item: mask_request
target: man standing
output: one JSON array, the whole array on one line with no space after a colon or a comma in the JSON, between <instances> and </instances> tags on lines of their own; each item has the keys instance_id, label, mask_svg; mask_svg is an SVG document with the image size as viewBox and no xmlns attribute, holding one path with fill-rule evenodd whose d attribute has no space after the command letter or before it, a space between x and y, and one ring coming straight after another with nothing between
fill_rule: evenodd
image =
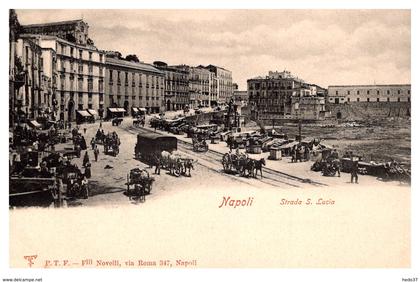
<instances>
[{"instance_id":1,"label":"man standing","mask_svg":"<svg viewBox=\"0 0 420 282\"><path fill-rule=\"evenodd\" d=\"M351 182L352 184L354 179L355 181L355 183L358 184L358 159L357 161L354 157L352 162L351 177Z\"/></svg>"},{"instance_id":2,"label":"man standing","mask_svg":"<svg viewBox=\"0 0 420 282\"><path fill-rule=\"evenodd\" d=\"M97 162L98 161L99 151L98 147L96 146L95 145L94 152L95 162Z\"/></svg>"},{"instance_id":3,"label":"man standing","mask_svg":"<svg viewBox=\"0 0 420 282\"><path fill-rule=\"evenodd\" d=\"M161 165L159 156L157 155L159 154L155 154L154 159L155 157L155 163L156 167L155 170L155 174L160 175L160 169Z\"/></svg>"},{"instance_id":4,"label":"man standing","mask_svg":"<svg viewBox=\"0 0 420 282\"><path fill-rule=\"evenodd\" d=\"M93 151L95 148L95 144L96 146L94 137L92 137L91 142L90 141L91 145Z\"/></svg>"},{"instance_id":5,"label":"man standing","mask_svg":"<svg viewBox=\"0 0 420 282\"><path fill-rule=\"evenodd\" d=\"M88 176L83 176L83 178L81 182L81 186L84 198L84 199L88 199L89 195L89 183L87 177Z\"/></svg>"}]
</instances>

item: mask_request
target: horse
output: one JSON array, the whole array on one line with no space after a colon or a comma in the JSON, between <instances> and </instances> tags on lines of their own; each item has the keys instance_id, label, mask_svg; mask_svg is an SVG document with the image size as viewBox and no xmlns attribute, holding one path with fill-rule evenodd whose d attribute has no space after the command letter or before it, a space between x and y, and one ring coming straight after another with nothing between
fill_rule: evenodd
<instances>
[{"instance_id":1,"label":"horse","mask_svg":"<svg viewBox=\"0 0 420 282\"><path fill-rule=\"evenodd\" d=\"M188 176L191 177L191 169L194 169L193 162L193 160L191 159L184 159L183 164L183 172L186 176L187 174L187 169L188 171Z\"/></svg>"},{"instance_id":2,"label":"horse","mask_svg":"<svg viewBox=\"0 0 420 282\"><path fill-rule=\"evenodd\" d=\"M160 158L161 160L162 168L169 168L170 164L170 157L171 153L167 151L162 151L161 154Z\"/></svg>"},{"instance_id":3,"label":"horse","mask_svg":"<svg viewBox=\"0 0 420 282\"><path fill-rule=\"evenodd\" d=\"M253 160L255 172L254 176L256 179L258 175L258 171L260 171L261 177L261 178L263 177L262 172L262 167L266 165L265 159L263 158L259 159L261 160Z\"/></svg>"},{"instance_id":4,"label":"horse","mask_svg":"<svg viewBox=\"0 0 420 282\"><path fill-rule=\"evenodd\" d=\"M231 153L225 153L222 158L222 164L225 172L229 172L233 169L232 168L233 165L237 160L238 159L236 155Z\"/></svg>"},{"instance_id":5,"label":"horse","mask_svg":"<svg viewBox=\"0 0 420 282\"><path fill-rule=\"evenodd\" d=\"M248 178L250 176L255 177L254 171L255 167L255 165L254 160L248 158L244 160L242 170L242 175L245 175L246 170L248 172L247 174Z\"/></svg>"}]
</instances>

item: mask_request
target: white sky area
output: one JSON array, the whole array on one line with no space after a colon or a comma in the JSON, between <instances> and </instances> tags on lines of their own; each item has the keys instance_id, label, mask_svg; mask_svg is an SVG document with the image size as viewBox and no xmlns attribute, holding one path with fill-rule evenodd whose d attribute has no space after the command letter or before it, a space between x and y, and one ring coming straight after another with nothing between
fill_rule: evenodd
<instances>
[{"instance_id":1,"label":"white sky area","mask_svg":"<svg viewBox=\"0 0 420 282\"><path fill-rule=\"evenodd\" d=\"M233 81L239 84L239 90L246 90L246 82L249 78L267 75L269 70L288 70L305 81L325 87L338 84L374 84L411 83L411 16L409 10L16 10L21 24L28 24L77 19L83 18L89 25L89 35L100 50L119 50L124 56L128 54L137 54L141 61L148 63L158 60L172 65L176 64L201 65L214 64L231 70L233 74Z\"/></svg>"}]
</instances>

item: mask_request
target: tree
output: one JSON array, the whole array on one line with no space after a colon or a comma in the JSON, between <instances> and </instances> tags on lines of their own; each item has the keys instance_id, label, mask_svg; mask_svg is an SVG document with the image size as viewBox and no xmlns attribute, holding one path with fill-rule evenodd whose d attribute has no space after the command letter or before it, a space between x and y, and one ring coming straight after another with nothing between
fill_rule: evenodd
<instances>
[{"instance_id":1,"label":"tree","mask_svg":"<svg viewBox=\"0 0 420 282\"><path fill-rule=\"evenodd\" d=\"M127 55L125 59L128 61L136 62L140 62L140 61L136 54L129 54L131 55Z\"/></svg>"}]
</instances>

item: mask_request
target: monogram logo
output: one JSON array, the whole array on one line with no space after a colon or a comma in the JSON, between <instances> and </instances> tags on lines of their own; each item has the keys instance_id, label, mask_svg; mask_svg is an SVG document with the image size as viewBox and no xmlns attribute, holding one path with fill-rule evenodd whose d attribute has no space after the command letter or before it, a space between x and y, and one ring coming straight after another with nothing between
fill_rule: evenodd
<instances>
[{"instance_id":1,"label":"monogram logo","mask_svg":"<svg viewBox=\"0 0 420 282\"><path fill-rule=\"evenodd\" d=\"M32 255L30 256L24 256L24 260L25 258L28 262L28 264L31 268L34 263L33 260L37 258L37 255Z\"/></svg>"}]
</instances>

